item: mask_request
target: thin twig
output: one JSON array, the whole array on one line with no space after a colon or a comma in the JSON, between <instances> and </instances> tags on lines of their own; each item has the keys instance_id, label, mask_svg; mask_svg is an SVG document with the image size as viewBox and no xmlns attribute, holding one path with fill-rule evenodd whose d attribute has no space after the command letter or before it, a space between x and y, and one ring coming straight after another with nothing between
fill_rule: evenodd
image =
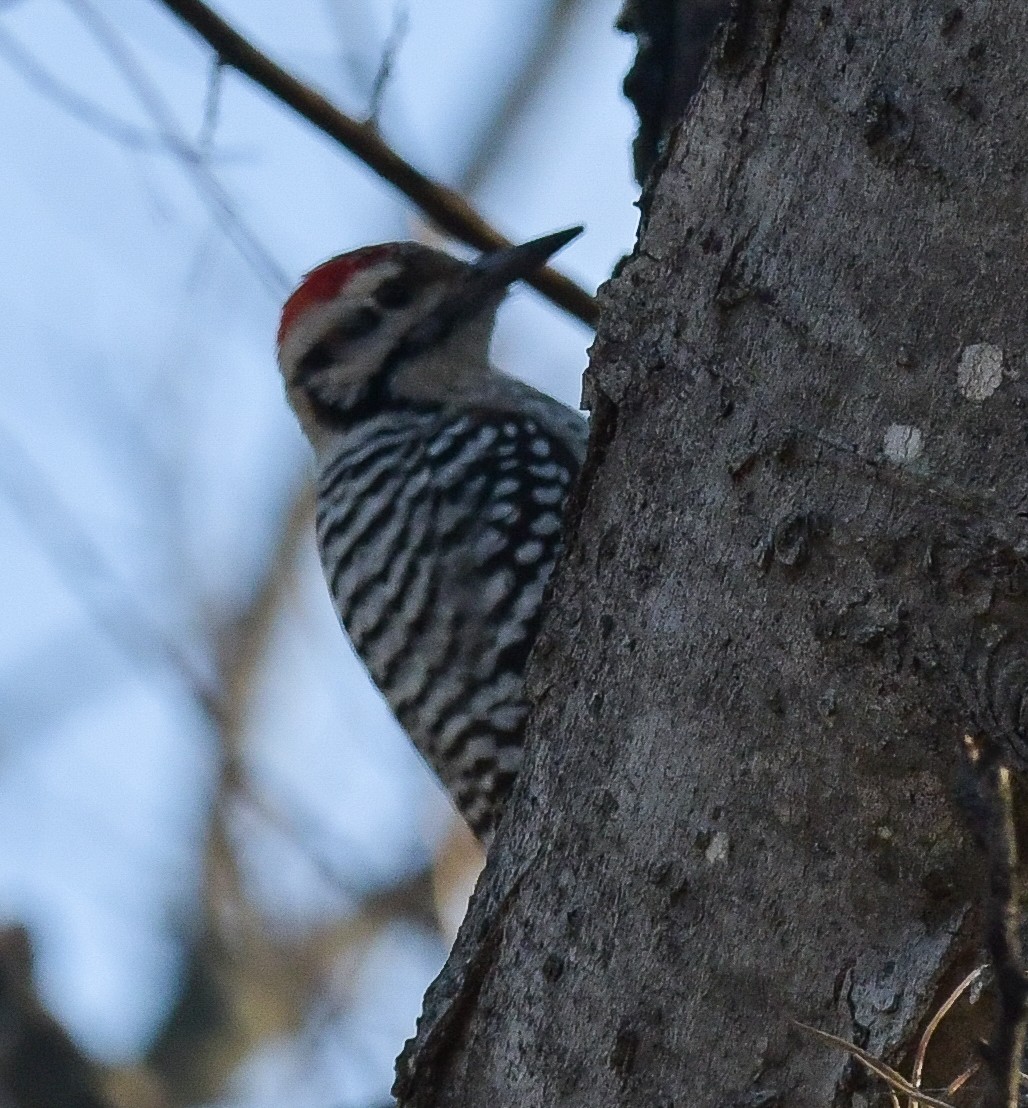
<instances>
[{"instance_id":1,"label":"thin twig","mask_svg":"<svg viewBox=\"0 0 1028 1108\"><path fill-rule=\"evenodd\" d=\"M845 1051L857 1059L866 1067L887 1083L891 1089L902 1093L916 1102L929 1108L954 1108L948 1102L932 1097L910 1083L897 1071L856 1045L840 1037L798 1021L793 1021L797 1027L826 1043Z\"/></svg>"},{"instance_id":2,"label":"thin twig","mask_svg":"<svg viewBox=\"0 0 1028 1108\"><path fill-rule=\"evenodd\" d=\"M415 169L386 144L372 124L360 122L344 114L327 99L267 57L200 0L160 0L164 5L206 40L226 64L244 74L347 149L416 204L438 226L453 237L483 251L503 249L511 242L492 227L462 196ZM594 298L568 278L547 267L527 281L563 309L590 326L595 326L598 311Z\"/></svg>"},{"instance_id":3,"label":"thin twig","mask_svg":"<svg viewBox=\"0 0 1028 1108\"><path fill-rule=\"evenodd\" d=\"M221 727L224 718L222 699L216 684L204 675L189 652L110 566L103 551L81 523L78 514L51 483L43 468L6 425L0 422L0 493L13 505L24 525L33 533L43 551L73 588L78 584L77 596L103 631L136 663L148 659L157 660L184 679L187 687L214 727Z\"/></svg>"},{"instance_id":4,"label":"thin twig","mask_svg":"<svg viewBox=\"0 0 1028 1108\"><path fill-rule=\"evenodd\" d=\"M500 158L508 136L561 60L561 47L571 34L587 0L550 0L547 10L538 15L528 56L509 78L501 91L501 101L477 143L477 148L460 174L459 187L466 196L477 194Z\"/></svg>"},{"instance_id":5,"label":"thin twig","mask_svg":"<svg viewBox=\"0 0 1028 1108\"><path fill-rule=\"evenodd\" d=\"M947 1096L951 1097L957 1093L970 1079L976 1075L980 1068L980 1063L975 1063L963 1072L948 1085L945 1091Z\"/></svg>"},{"instance_id":6,"label":"thin twig","mask_svg":"<svg viewBox=\"0 0 1028 1108\"><path fill-rule=\"evenodd\" d=\"M392 74L399 51L409 29L409 9L405 0L399 0L394 11L393 24L382 50L380 62L372 84L368 110L369 122L376 127L379 126L383 100Z\"/></svg>"},{"instance_id":7,"label":"thin twig","mask_svg":"<svg viewBox=\"0 0 1028 1108\"><path fill-rule=\"evenodd\" d=\"M224 68L220 58L215 55L210 69L205 97L202 123L196 143L197 149L203 152L204 156L209 156L214 140L220 110Z\"/></svg>"},{"instance_id":8,"label":"thin twig","mask_svg":"<svg viewBox=\"0 0 1028 1108\"><path fill-rule=\"evenodd\" d=\"M913 1083L915 1087L920 1088L928 1046L936 1030L959 998L981 978L987 967L983 964L970 972L952 992L931 1018L920 1040L916 1054L913 1070Z\"/></svg>"}]
</instances>

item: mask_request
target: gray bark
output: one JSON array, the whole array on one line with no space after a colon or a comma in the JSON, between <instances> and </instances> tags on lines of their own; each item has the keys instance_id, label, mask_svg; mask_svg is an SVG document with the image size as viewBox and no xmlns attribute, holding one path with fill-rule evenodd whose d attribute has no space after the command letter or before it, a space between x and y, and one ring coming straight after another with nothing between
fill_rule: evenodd
<instances>
[{"instance_id":1,"label":"gray bark","mask_svg":"<svg viewBox=\"0 0 1028 1108\"><path fill-rule=\"evenodd\" d=\"M448 967L429 995L418 1035L401 1060L397 1089L405 1106L854 1105L861 1082L854 1063L796 1028L794 1019L842 1036L898 1063L947 986L979 959L982 863L957 805L963 733L992 739L1023 769L1028 708L1028 555L1025 168L1028 164L1027 7L1007 0L969 6L787 0L749 4L717 47L706 80L655 181L637 251L608 286L586 386L595 424L579 514L536 662L529 761ZM975 1050L969 1024L956 1020L932 1081L946 1081Z\"/></svg>"}]
</instances>

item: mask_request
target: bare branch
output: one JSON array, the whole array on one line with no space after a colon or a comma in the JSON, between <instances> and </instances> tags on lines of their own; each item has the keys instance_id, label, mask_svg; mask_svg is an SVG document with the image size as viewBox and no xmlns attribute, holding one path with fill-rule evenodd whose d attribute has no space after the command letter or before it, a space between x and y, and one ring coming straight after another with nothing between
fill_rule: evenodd
<instances>
[{"instance_id":1,"label":"bare branch","mask_svg":"<svg viewBox=\"0 0 1028 1108\"><path fill-rule=\"evenodd\" d=\"M508 247L511 242L492 227L461 195L416 170L383 141L373 124L359 122L344 114L327 99L268 58L200 0L161 0L164 5L206 40L226 64L243 73L347 149L416 204L441 230L482 251ZM547 267L527 281L557 305L590 326L595 326L597 310L594 298L569 279Z\"/></svg>"}]
</instances>

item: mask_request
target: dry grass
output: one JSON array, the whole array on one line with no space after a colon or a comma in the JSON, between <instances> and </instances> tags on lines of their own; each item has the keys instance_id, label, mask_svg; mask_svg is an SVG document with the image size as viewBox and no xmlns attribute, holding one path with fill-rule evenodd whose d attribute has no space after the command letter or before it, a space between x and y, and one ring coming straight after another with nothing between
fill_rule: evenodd
<instances>
[{"instance_id":1,"label":"dry grass","mask_svg":"<svg viewBox=\"0 0 1028 1108\"><path fill-rule=\"evenodd\" d=\"M910 1079L854 1044L844 1039L808 1025L797 1023L800 1028L822 1041L847 1052L888 1085L893 1108L903 1108L900 1097L906 1097L906 1108L955 1108L951 1099L981 1068L980 1062L973 1065L953 1079L941 1092L941 1096L930 1095L922 1087L922 1079L927 1052L934 1033L959 999L980 982L989 966L983 965L970 972L940 1006L926 1026L918 1045ZM1028 1075L1022 1074L1022 1081L1028 1081Z\"/></svg>"}]
</instances>

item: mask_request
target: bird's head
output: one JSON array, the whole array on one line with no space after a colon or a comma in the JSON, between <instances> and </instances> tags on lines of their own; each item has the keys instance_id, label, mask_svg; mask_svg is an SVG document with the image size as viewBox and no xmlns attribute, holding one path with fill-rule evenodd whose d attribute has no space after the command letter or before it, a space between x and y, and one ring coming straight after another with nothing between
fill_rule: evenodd
<instances>
[{"instance_id":1,"label":"bird's head","mask_svg":"<svg viewBox=\"0 0 1028 1108\"><path fill-rule=\"evenodd\" d=\"M552 254L581 232L578 227L485 255L469 264L440 251L410 241L365 247L333 258L309 272L284 305L278 336L278 358L290 401L308 435L315 444L325 431L393 403L431 405L466 399L478 380L490 373L488 350L495 312L509 285L541 268Z\"/></svg>"}]
</instances>

